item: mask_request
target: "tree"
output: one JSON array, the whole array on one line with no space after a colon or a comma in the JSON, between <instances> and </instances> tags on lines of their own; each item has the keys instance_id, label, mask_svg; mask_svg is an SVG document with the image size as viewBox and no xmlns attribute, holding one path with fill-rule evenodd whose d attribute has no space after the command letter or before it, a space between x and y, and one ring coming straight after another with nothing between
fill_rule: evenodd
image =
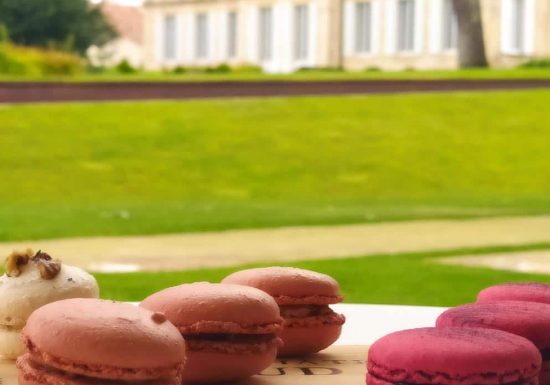
<instances>
[{"instance_id":1,"label":"tree","mask_svg":"<svg viewBox=\"0 0 550 385\"><path fill-rule=\"evenodd\" d=\"M87 0L0 0L0 24L4 24L10 32L10 40L17 44L46 47L53 47L59 49L67 49L83 53L92 44L103 44L115 37L116 33L113 27L108 23L101 10L100 6L91 6Z\"/></svg>"},{"instance_id":2,"label":"tree","mask_svg":"<svg viewBox=\"0 0 550 385\"><path fill-rule=\"evenodd\" d=\"M461 68L482 67L486 67L488 64L486 57L480 1L478 0L452 0L454 9L457 16L459 35L458 51L459 53L459 64Z\"/></svg>"}]
</instances>

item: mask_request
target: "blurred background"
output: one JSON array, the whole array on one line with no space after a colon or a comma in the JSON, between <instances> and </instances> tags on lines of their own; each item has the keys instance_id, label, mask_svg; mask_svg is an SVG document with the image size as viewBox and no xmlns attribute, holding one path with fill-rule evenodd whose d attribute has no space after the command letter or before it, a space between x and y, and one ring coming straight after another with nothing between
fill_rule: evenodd
<instances>
[{"instance_id":1,"label":"blurred background","mask_svg":"<svg viewBox=\"0 0 550 385\"><path fill-rule=\"evenodd\" d=\"M28 245L91 271L99 280L104 297L136 301L161 288L193 280L216 280L245 266L286 264L325 272L340 280L347 302L448 306L471 301L480 288L505 281L550 280L550 0L135 0L88 2L84 0L0 0L0 255Z\"/></svg>"}]
</instances>

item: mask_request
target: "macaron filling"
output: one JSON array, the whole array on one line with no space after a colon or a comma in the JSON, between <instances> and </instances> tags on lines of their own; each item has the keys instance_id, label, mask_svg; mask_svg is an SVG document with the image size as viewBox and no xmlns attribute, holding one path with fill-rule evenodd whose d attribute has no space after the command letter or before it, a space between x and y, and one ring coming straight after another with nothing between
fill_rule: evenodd
<instances>
[{"instance_id":1,"label":"macaron filling","mask_svg":"<svg viewBox=\"0 0 550 385\"><path fill-rule=\"evenodd\" d=\"M264 352L274 347L279 347L280 340L275 333L263 334L247 334L225 333L198 333L196 334L182 334L185 340L188 351L205 351L227 353L248 354Z\"/></svg>"},{"instance_id":2,"label":"macaron filling","mask_svg":"<svg viewBox=\"0 0 550 385\"><path fill-rule=\"evenodd\" d=\"M280 305L281 316L285 319L285 327L291 327L333 325L343 325L345 322L345 318L343 315L336 313L327 305L313 305L310 304L306 305Z\"/></svg>"}]
</instances>

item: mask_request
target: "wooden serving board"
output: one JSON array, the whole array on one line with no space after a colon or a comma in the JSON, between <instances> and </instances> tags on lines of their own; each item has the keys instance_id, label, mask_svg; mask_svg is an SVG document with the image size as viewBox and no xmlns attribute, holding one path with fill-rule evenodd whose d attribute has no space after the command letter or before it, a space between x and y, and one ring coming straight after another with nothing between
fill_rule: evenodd
<instances>
[{"instance_id":1,"label":"wooden serving board","mask_svg":"<svg viewBox=\"0 0 550 385\"><path fill-rule=\"evenodd\" d=\"M334 346L322 352L305 358L282 359L278 360L262 373L247 380L238 383L238 385L359 385L365 384L366 368L365 364L368 346ZM13 362L9 361L0 361L0 385L17 385L17 371Z\"/></svg>"}]
</instances>

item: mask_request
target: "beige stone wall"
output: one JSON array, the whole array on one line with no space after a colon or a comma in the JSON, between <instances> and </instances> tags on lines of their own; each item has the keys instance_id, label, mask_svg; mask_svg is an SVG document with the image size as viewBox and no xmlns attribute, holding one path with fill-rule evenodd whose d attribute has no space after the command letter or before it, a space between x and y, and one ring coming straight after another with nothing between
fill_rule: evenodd
<instances>
[{"instance_id":1,"label":"beige stone wall","mask_svg":"<svg viewBox=\"0 0 550 385\"><path fill-rule=\"evenodd\" d=\"M346 20L347 4L357 0L151 0L145 3L145 31L144 54L145 66L150 69L169 67L179 64L188 65L213 65L225 62L235 65L244 64L260 64L254 52L257 48L254 38L257 31L251 18L261 4L279 7L277 12L287 12L287 20L289 9L295 4L306 1L315 7L316 38L310 48L313 50L311 63L317 67L343 67L350 70L362 70L373 67L389 70L418 69L452 69L457 67L457 50L445 51L433 47L439 37L434 35L434 26L433 15L440 10L435 5L437 0L417 0L421 7L419 28L416 32L422 35L412 52L404 52L400 53L388 48L388 41L392 40L388 26L388 5L391 0L370 0L378 3L375 39L376 50L368 54L356 54L346 48ZM227 12L232 9L238 10L239 20L238 56L232 60L223 59L223 55L217 54L206 63L194 63L192 55L192 43L189 36L192 32L189 25L194 14L199 12L220 13ZM514 66L526 60L526 55L503 53L502 46L502 0L482 0L482 13L488 59L493 66L506 67ZM159 21L162 16L170 13L176 14L180 19L178 30L180 37L178 44L182 56L174 63L159 62ZM536 2L535 19L536 37L530 57L550 57L550 0L528 0ZM290 34L286 25L276 33L277 45L281 52L291 47ZM286 72L297 68L298 64L292 64L287 57L279 63L272 63L271 67L274 72ZM215 45L225 38L219 30L211 43Z\"/></svg>"}]
</instances>

